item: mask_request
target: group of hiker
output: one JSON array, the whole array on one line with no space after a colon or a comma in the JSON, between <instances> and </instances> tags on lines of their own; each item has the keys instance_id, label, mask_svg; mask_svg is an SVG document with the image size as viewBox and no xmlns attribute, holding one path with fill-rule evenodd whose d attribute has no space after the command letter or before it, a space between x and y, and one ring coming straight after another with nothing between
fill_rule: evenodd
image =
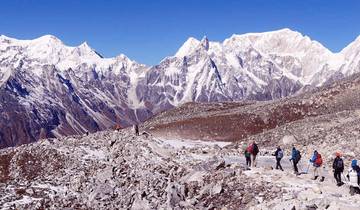
<instances>
[{"instance_id":1,"label":"group of hiker","mask_svg":"<svg viewBox=\"0 0 360 210\"><path fill-rule=\"evenodd\" d=\"M314 166L313 167L313 180L317 180L321 175L320 182L323 182L325 179L323 171L324 168L323 159L320 153L315 149L311 157L306 171L299 173L298 165L301 159L301 153L294 145L291 152L290 162L292 162L293 170L296 175L305 174L309 172L310 165ZM343 175L347 180L350 186L350 189L356 192L356 193L360 193L360 168L357 163L357 160L352 160L351 165L346 177ZM341 156L341 152L336 152L332 167L337 186L342 186L343 184L341 176L344 172L344 162ZM247 146L246 145L244 153L246 160L246 165L250 167L256 167L256 157L259 152L259 148L255 141ZM275 168L284 171L281 165L281 161L284 156L284 151L279 145L276 150L272 155L275 156L276 164Z\"/></svg>"}]
</instances>

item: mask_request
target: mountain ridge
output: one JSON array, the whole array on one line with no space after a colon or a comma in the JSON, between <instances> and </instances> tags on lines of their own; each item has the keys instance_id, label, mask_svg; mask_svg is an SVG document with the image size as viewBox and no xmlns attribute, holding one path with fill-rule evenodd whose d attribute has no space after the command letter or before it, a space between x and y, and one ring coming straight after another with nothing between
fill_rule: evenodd
<instances>
[{"instance_id":1,"label":"mountain ridge","mask_svg":"<svg viewBox=\"0 0 360 210\"><path fill-rule=\"evenodd\" d=\"M191 102L215 102L253 100L262 101L282 98L344 78L360 71L360 45L358 39L346 47L342 54L334 54L318 42L314 41L298 32L286 28L278 31L259 33L250 33L243 35L235 35L221 42L212 42L205 36L200 40L189 38L174 55L165 58L157 65L147 66L132 60L123 54L110 58L104 58L85 42L75 47L66 46L61 40L51 35L46 35L33 40L18 40L0 35L0 96L4 98L0 104L0 110L3 114L0 118L0 148L35 141L41 137L55 137L99 131L120 124L124 127L144 121L155 114ZM18 108L17 113L13 112L9 103ZM24 128L19 130L19 126Z\"/></svg>"}]
</instances>

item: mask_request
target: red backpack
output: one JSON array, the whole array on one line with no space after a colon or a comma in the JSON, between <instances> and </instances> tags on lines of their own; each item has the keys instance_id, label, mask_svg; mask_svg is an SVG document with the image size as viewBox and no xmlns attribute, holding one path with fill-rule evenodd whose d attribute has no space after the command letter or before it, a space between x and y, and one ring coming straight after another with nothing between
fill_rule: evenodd
<instances>
[{"instance_id":1,"label":"red backpack","mask_svg":"<svg viewBox=\"0 0 360 210\"><path fill-rule=\"evenodd\" d=\"M318 152L317 157L315 161L315 164L319 166L321 166L323 162L321 155L321 153L320 155Z\"/></svg>"},{"instance_id":2,"label":"red backpack","mask_svg":"<svg viewBox=\"0 0 360 210\"><path fill-rule=\"evenodd\" d=\"M247 150L247 153L248 151L251 155L253 152L253 147L254 149L253 144L252 144L248 146L246 150Z\"/></svg>"}]
</instances>

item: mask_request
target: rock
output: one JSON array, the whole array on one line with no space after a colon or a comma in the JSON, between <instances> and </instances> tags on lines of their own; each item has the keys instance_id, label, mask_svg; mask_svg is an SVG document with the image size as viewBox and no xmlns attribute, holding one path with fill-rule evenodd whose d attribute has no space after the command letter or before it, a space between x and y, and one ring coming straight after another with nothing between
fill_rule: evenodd
<instances>
[{"instance_id":1,"label":"rock","mask_svg":"<svg viewBox=\"0 0 360 210\"><path fill-rule=\"evenodd\" d=\"M288 146L295 144L297 142L294 136L292 135L285 135L282 139L282 141L283 145Z\"/></svg>"},{"instance_id":2,"label":"rock","mask_svg":"<svg viewBox=\"0 0 360 210\"><path fill-rule=\"evenodd\" d=\"M251 194L247 193L242 197L242 203L246 204L250 203L253 199L253 196Z\"/></svg>"},{"instance_id":3,"label":"rock","mask_svg":"<svg viewBox=\"0 0 360 210\"><path fill-rule=\"evenodd\" d=\"M306 206L307 210L314 210L318 209L318 206L315 204L311 204L313 205L308 205Z\"/></svg>"},{"instance_id":4,"label":"rock","mask_svg":"<svg viewBox=\"0 0 360 210\"><path fill-rule=\"evenodd\" d=\"M31 188L29 188L25 190L26 194L29 194L27 195L32 196L34 194L34 190Z\"/></svg>"},{"instance_id":5,"label":"rock","mask_svg":"<svg viewBox=\"0 0 360 210\"><path fill-rule=\"evenodd\" d=\"M184 195L180 188L178 184L172 183L170 183L166 189L167 197L166 203L168 208L172 208L176 206L177 206L180 201L184 201Z\"/></svg>"},{"instance_id":6,"label":"rock","mask_svg":"<svg viewBox=\"0 0 360 210\"><path fill-rule=\"evenodd\" d=\"M312 186L312 191L317 194L322 194L322 192L320 188L316 186L314 186L313 188Z\"/></svg>"},{"instance_id":7,"label":"rock","mask_svg":"<svg viewBox=\"0 0 360 210\"><path fill-rule=\"evenodd\" d=\"M219 170L223 168L225 168L225 160L221 160L223 161L218 162L216 167L215 170Z\"/></svg>"},{"instance_id":8,"label":"rock","mask_svg":"<svg viewBox=\"0 0 360 210\"><path fill-rule=\"evenodd\" d=\"M220 194L223 190L222 186L220 185L222 184L217 184L215 185L214 185L211 191L211 194Z\"/></svg>"},{"instance_id":9,"label":"rock","mask_svg":"<svg viewBox=\"0 0 360 210\"><path fill-rule=\"evenodd\" d=\"M144 199L142 199L137 195L136 194L134 202L132 204L131 209L134 210L139 210L150 209L150 207L148 201Z\"/></svg>"}]
</instances>

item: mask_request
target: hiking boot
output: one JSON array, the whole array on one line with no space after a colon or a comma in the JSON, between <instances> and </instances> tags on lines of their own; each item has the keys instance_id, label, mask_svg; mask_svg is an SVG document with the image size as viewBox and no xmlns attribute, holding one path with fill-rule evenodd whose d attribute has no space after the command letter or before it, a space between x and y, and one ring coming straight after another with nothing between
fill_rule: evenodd
<instances>
[{"instance_id":1,"label":"hiking boot","mask_svg":"<svg viewBox=\"0 0 360 210\"><path fill-rule=\"evenodd\" d=\"M322 178L321 177L320 182L324 182L325 178L323 175Z\"/></svg>"},{"instance_id":2,"label":"hiking boot","mask_svg":"<svg viewBox=\"0 0 360 210\"><path fill-rule=\"evenodd\" d=\"M342 182L340 182L336 184L338 185L336 186L340 187L345 184Z\"/></svg>"},{"instance_id":3,"label":"hiking boot","mask_svg":"<svg viewBox=\"0 0 360 210\"><path fill-rule=\"evenodd\" d=\"M316 176L312 179L315 180L319 177L317 176Z\"/></svg>"}]
</instances>

